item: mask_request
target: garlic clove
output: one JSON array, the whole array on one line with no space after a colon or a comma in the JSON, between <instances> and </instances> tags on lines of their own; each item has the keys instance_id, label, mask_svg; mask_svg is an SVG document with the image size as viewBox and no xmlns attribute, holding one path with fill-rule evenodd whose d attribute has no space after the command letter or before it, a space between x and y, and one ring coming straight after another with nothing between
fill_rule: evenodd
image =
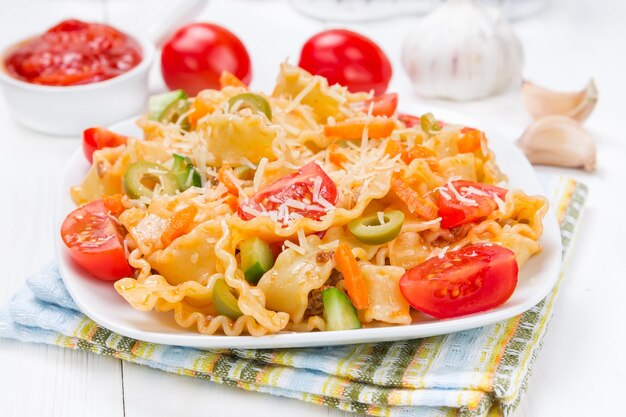
<instances>
[{"instance_id":1,"label":"garlic clove","mask_svg":"<svg viewBox=\"0 0 626 417\"><path fill-rule=\"evenodd\" d=\"M581 167L588 171L594 170L596 162L596 149L593 137L584 129L580 123L566 116L557 115L543 117L537 120L528 127L517 142L518 146L522 149L531 163L538 164L577 168Z\"/></svg>"},{"instance_id":2,"label":"garlic clove","mask_svg":"<svg viewBox=\"0 0 626 417\"><path fill-rule=\"evenodd\" d=\"M522 97L529 112L534 119L550 115L562 115L567 116L582 122L591 114L598 100L598 91L593 79L591 79L583 90L575 92L556 92L537 85L528 81L524 81L521 89Z\"/></svg>"}]
</instances>

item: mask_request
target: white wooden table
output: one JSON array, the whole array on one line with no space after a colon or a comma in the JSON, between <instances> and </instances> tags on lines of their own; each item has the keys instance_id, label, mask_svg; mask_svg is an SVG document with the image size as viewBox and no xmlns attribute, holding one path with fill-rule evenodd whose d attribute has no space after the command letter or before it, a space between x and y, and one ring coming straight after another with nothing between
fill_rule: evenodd
<instances>
[{"instance_id":1,"label":"white wooden table","mask_svg":"<svg viewBox=\"0 0 626 417\"><path fill-rule=\"evenodd\" d=\"M592 175L566 170L553 170L580 178L590 185L591 193L552 322L527 393L515 416L520 417L618 415L626 374L626 339L624 331L626 282L622 262L626 248L625 197L623 181L626 177L626 139L622 125L626 89L625 2L584 0L554 0L542 14L516 24L526 52L525 76L554 88L573 89L583 85L590 76L595 76L600 90L600 102L587 127L598 137L598 170ZM168 415L174 417L253 415L259 417L340 415L344 413L287 399L243 391L166 373L83 352L0 340L0 416L32 417L49 416L136 417ZM0 279L0 304L6 303L27 277L53 258L52 215L54 197L66 159L79 144L78 138L54 138L34 133L14 123L9 113L10 103L0 100L0 260L4 271ZM214 0L200 18L222 24L237 32L251 52L254 68L253 88L270 89L280 63L287 57L296 62L300 46L309 35L330 25L309 20L296 14L285 1ZM41 30L66 17L108 21L124 29L143 25L157 12L160 1L87 0L1 0L0 5L0 44L5 44ZM467 104L436 103L484 120L510 132L513 141L528 121L516 90L495 98ZM395 73L390 90L401 92L404 104L414 99L399 60L402 39L413 18L353 26L382 44L394 62ZM154 88L161 86L155 72Z\"/></svg>"}]
</instances>

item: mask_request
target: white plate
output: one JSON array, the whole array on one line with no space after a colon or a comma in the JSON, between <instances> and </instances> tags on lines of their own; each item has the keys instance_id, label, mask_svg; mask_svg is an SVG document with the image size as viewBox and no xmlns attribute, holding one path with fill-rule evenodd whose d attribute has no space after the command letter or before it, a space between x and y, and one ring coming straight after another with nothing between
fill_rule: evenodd
<instances>
[{"instance_id":1,"label":"white plate","mask_svg":"<svg viewBox=\"0 0 626 417\"><path fill-rule=\"evenodd\" d=\"M56 211L56 254L61 273L68 290L82 311L93 320L103 326L122 335L149 342L172 345L189 346L203 349L214 348L277 348L323 346L410 339L445 334L488 325L518 315L534 306L545 297L555 284L560 271L561 253L560 232L555 216L550 212L544 220L544 232L540 240L544 251L529 260L520 273L518 285L512 297L504 304L490 311L446 320L427 319L410 325L328 332L300 333L283 333L258 337L250 336L209 336L198 334L192 329L184 329L175 324L171 313L143 312L135 310L116 292L111 282L104 282L90 277L73 264L58 232L65 216L75 208L69 193L70 187L81 182L89 166L79 148L71 158L66 169L57 200ZM544 194L531 166L521 152L495 132L488 130L490 146L496 154L499 165L508 176L510 186L520 188L531 194ZM141 132L131 119L110 127L117 132L141 137ZM481 124L443 111L436 111L438 116L444 115L444 120L459 122L472 126L481 126Z\"/></svg>"}]
</instances>

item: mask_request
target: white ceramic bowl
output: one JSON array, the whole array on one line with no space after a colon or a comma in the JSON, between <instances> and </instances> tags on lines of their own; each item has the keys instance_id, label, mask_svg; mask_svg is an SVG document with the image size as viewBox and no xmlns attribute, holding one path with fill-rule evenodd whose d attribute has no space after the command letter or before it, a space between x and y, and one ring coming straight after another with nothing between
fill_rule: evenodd
<instances>
[{"instance_id":1,"label":"white ceramic bowl","mask_svg":"<svg viewBox=\"0 0 626 417\"><path fill-rule=\"evenodd\" d=\"M155 52L154 44L143 36L128 34L138 42L141 48L142 58L141 62L129 71L111 79L95 83L75 86L46 86L28 83L12 77L8 74L4 66L5 58L16 45L6 48L0 55L0 82L9 108L19 123L31 129L50 135L78 135L86 128L99 125L107 125L143 112L148 97L148 76Z\"/></svg>"}]
</instances>

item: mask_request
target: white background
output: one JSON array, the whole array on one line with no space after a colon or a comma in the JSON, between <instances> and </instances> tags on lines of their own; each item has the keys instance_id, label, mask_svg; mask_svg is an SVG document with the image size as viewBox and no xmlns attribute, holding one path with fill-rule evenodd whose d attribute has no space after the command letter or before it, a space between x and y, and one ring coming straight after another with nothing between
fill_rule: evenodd
<instances>
[{"instance_id":1,"label":"white background","mask_svg":"<svg viewBox=\"0 0 626 417\"><path fill-rule=\"evenodd\" d=\"M624 132L626 84L626 3L618 1L553 0L541 14L515 24L525 50L525 77L554 88L576 89L595 76L600 92L600 103L586 125L596 137L598 146L598 169L593 175L571 170L538 169L571 175L586 182L592 189L550 327L526 394L515 417L619 415L626 377L626 339L624 332L626 282L623 261L626 249L625 202L623 181L626 177L626 136ZM261 394L246 392L78 351L0 340L0 416L122 417L165 416L178 417L251 415L258 417L343 415L340 411ZM52 206L65 161L79 144L78 138L54 138L34 133L16 124L10 116L10 104L0 99L0 261L4 271L0 276L0 304L6 303L29 275L53 258ZM200 19L219 22L240 36L250 51L254 67L253 88L270 90L280 62L288 57L296 62L301 44L315 32L334 25L307 19L294 12L285 1L213 0ZM108 21L122 28L140 29L152 19L163 0L0 0L0 44L5 45L69 17ZM444 106L485 121L509 133L509 140L515 140L529 121L516 89L495 98L467 104L419 101L422 105ZM395 71L390 90L400 92L402 104L416 103L398 59L403 38L415 17L385 22L352 26L380 43L394 63ZM154 86L157 90L161 82L155 76Z\"/></svg>"}]
</instances>

